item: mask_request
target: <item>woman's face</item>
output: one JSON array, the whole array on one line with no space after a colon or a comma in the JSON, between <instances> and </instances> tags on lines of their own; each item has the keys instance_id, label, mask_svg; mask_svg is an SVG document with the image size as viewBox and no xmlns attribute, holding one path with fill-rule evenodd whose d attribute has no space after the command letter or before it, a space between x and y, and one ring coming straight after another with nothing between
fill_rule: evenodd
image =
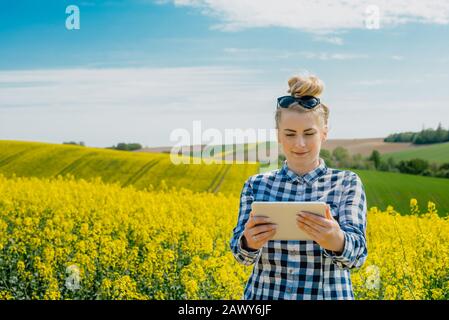
<instances>
[{"instance_id":1,"label":"woman's face","mask_svg":"<svg viewBox=\"0 0 449 320\"><path fill-rule=\"evenodd\" d=\"M316 115L309 112L305 113L301 113L293 110L285 109L282 112L279 123L278 139L283 148L287 160L289 164L296 168L303 168L307 171L312 169L315 167L318 160L322 142L326 141L327 135L327 126L323 129L319 124L319 120Z\"/></svg>"}]
</instances>

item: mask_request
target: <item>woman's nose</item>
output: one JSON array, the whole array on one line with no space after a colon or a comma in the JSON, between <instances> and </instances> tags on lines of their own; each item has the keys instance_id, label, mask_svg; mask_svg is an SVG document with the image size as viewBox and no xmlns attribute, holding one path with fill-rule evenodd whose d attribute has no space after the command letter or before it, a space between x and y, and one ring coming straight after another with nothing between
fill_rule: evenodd
<instances>
[{"instance_id":1,"label":"woman's nose","mask_svg":"<svg viewBox=\"0 0 449 320\"><path fill-rule=\"evenodd\" d=\"M305 145L305 141L303 137L299 136L296 140L296 146L304 147Z\"/></svg>"}]
</instances>

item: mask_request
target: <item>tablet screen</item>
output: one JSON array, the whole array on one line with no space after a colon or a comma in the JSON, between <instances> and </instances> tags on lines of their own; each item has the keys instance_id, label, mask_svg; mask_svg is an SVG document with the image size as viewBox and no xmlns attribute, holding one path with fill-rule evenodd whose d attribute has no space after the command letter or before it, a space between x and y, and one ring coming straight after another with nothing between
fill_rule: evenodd
<instances>
[{"instance_id":1,"label":"tablet screen","mask_svg":"<svg viewBox=\"0 0 449 320\"><path fill-rule=\"evenodd\" d=\"M271 222L277 224L277 228L276 233L271 240L312 240L308 234L297 226L296 215L301 211L306 211L325 217L327 204L324 202L266 202L256 201L252 203L252 210L255 216L264 216L270 218Z\"/></svg>"}]
</instances>

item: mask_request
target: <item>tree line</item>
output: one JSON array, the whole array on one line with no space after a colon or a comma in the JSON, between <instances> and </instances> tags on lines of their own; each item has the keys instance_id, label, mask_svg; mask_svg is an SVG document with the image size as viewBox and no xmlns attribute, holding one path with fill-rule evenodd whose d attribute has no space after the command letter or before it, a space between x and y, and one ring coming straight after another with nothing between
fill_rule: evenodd
<instances>
[{"instance_id":1,"label":"tree line","mask_svg":"<svg viewBox=\"0 0 449 320\"><path fill-rule=\"evenodd\" d=\"M142 149L142 145L138 143L125 143L121 142L123 143L119 143L116 145L111 146L113 147L107 147L107 149L111 149L125 151L131 151L138 150Z\"/></svg>"},{"instance_id":2,"label":"tree line","mask_svg":"<svg viewBox=\"0 0 449 320\"><path fill-rule=\"evenodd\" d=\"M142 149L142 145L138 143L125 143L121 142L116 145L114 145L110 147L106 147L106 149L111 149L125 151L132 151ZM80 141L81 142L71 141L65 141L61 144L77 145L78 146L86 146L85 143L86 142Z\"/></svg>"},{"instance_id":3,"label":"tree line","mask_svg":"<svg viewBox=\"0 0 449 320\"><path fill-rule=\"evenodd\" d=\"M324 149L320 149L320 156L325 162L328 167L344 169L353 169L376 170L380 171L402 173L443 178L449 178L449 163L438 164L436 163L431 163L427 160L416 158L416 159L396 161L392 156L384 160L379 151L373 150L369 157L364 157L360 154L350 155L347 149L341 147L337 147L331 151ZM285 159L285 155L281 154L279 157L279 168Z\"/></svg>"},{"instance_id":4,"label":"tree line","mask_svg":"<svg viewBox=\"0 0 449 320\"><path fill-rule=\"evenodd\" d=\"M410 174L445 178L449 178L449 162L441 164L433 163L423 159L418 158L407 160L402 160L398 161L391 157L384 159L381 156L380 152L374 149L369 157L363 157L362 155L358 154L350 156L348 151L342 147L337 147L331 152L322 148L320 155L326 162L327 165L331 167L357 169L376 170L388 172L393 172Z\"/></svg>"},{"instance_id":5,"label":"tree line","mask_svg":"<svg viewBox=\"0 0 449 320\"><path fill-rule=\"evenodd\" d=\"M391 134L384 139L384 142L410 142L414 144L425 144L440 143L449 141L449 130L444 129L441 125L440 122L436 130L431 128L427 129L424 129L419 132L409 132L397 133Z\"/></svg>"}]
</instances>

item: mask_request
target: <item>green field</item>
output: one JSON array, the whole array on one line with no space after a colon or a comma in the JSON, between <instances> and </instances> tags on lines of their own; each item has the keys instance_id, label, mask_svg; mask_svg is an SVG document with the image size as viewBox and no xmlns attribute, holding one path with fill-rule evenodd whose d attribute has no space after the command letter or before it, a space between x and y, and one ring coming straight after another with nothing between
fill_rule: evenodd
<instances>
[{"instance_id":1,"label":"green field","mask_svg":"<svg viewBox=\"0 0 449 320\"><path fill-rule=\"evenodd\" d=\"M136 153L106 149L33 142L9 141L0 141L0 173L7 177L17 176L54 177L60 175L70 174L77 178L87 179L98 176L105 182L112 183L117 183L122 186L127 186L131 185L138 189L147 188L151 185L156 188L160 187L163 180L168 187L185 188L197 191L221 192L227 194L239 194L244 182L249 176L258 172L259 164L201 164L191 165L185 164L175 165L171 162L169 154L144 153Z\"/></svg>"},{"instance_id":2,"label":"green field","mask_svg":"<svg viewBox=\"0 0 449 320\"><path fill-rule=\"evenodd\" d=\"M146 153L139 153L66 145L31 142L7 141L0 141L0 173L8 177L13 175L20 176L53 177L60 175L70 174L78 178L90 179L97 176L101 177L104 182L117 183L122 186L127 186L131 185L138 189L148 188L151 184L156 188L160 188L164 180L167 187L186 188L195 191L221 192L227 194L239 194L244 181L250 176L258 172L259 164L233 164L191 165L185 164L173 165L168 154ZM376 171L358 170L352 170L360 175L365 186L369 207L376 206L384 210L389 204L402 213L409 212L409 202L411 198L417 198L422 208L429 201L435 202L440 214L446 214L449 210L449 179L436 178ZM276 164L261 170L265 171L276 169Z\"/></svg>"},{"instance_id":3,"label":"green field","mask_svg":"<svg viewBox=\"0 0 449 320\"><path fill-rule=\"evenodd\" d=\"M448 195L449 187L449 179L426 177L414 175L366 170L351 170L358 174L363 181L366 191L368 207L376 206L383 210L390 204L399 212L404 213L409 211L409 203L411 198L416 198L422 209L425 209L428 201L433 201L436 205L440 215L446 215L449 211L449 199Z\"/></svg>"},{"instance_id":4,"label":"green field","mask_svg":"<svg viewBox=\"0 0 449 320\"><path fill-rule=\"evenodd\" d=\"M440 143L418 148L410 150L403 151L391 153L382 154L382 159L385 160L391 157L398 161L403 160L409 160L414 158L418 158L441 164L449 162L449 141L444 143Z\"/></svg>"}]
</instances>

